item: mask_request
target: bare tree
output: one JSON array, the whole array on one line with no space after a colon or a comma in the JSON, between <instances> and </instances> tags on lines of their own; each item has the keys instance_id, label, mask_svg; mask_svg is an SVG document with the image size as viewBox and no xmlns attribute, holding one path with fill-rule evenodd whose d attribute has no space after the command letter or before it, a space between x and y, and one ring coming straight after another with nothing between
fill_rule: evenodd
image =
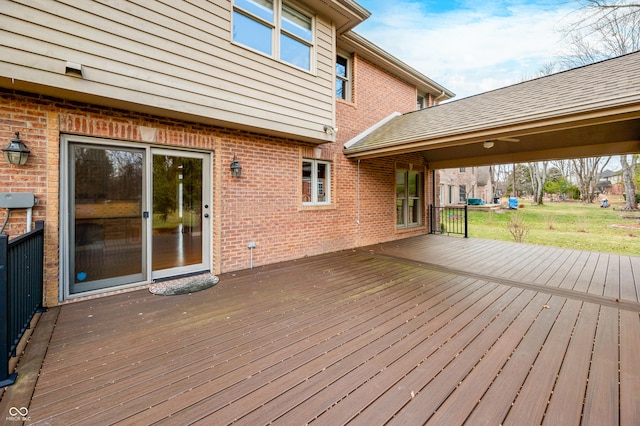
<instances>
[{"instance_id":1,"label":"bare tree","mask_svg":"<svg viewBox=\"0 0 640 426\"><path fill-rule=\"evenodd\" d=\"M529 174L530 176L533 195L534 200L534 204L543 205L544 187L545 182L546 182L548 162L544 161L542 162L528 163Z\"/></svg>"},{"instance_id":2,"label":"bare tree","mask_svg":"<svg viewBox=\"0 0 640 426\"><path fill-rule=\"evenodd\" d=\"M628 155L621 155L620 158L623 174L623 180L625 188L626 197L625 210L637 210L638 206L637 207L636 193L635 176L636 166L638 158L638 154L633 154L630 163L627 159Z\"/></svg>"},{"instance_id":3,"label":"bare tree","mask_svg":"<svg viewBox=\"0 0 640 426\"><path fill-rule=\"evenodd\" d=\"M499 164L492 166L491 170L492 180L494 191L494 197L499 197L507 195L508 180L511 173L512 165Z\"/></svg>"},{"instance_id":4,"label":"bare tree","mask_svg":"<svg viewBox=\"0 0 640 426\"><path fill-rule=\"evenodd\" d=\"M592 157L590 158L580 158L571 160L575 175L577 176L582 201L586 203L593 203L596 196L596 188L599 177L610 161L611 157Z\"/></svg>"},{"instance_id":5,"label":"bare tree","mask_svg":"<svg viewBox=\"0 0 640 426\"><path fill-rule=\"evenodd\" d=\"M564 30L565 35L569 42L569 50L560 61L563 66L568 68L585 65L606 59L640 50L640 2L636 0L578 0L579 8L577 12L579 18ZM585 185L590 183L582 181L588 176L579 174L580 186L584 198ZM635 192L635 188L628 186L633 180L625 180L625 193ZM584 165L579 161L573 165L575 169L589 169L588 165ZM624 167L626 156L621 156L620 160Z\"/></svg>"},{"instance_id":6,"label":"bare tree","mask_svg":"<svg viewBox=\"0 0 640 426\"><path fill-rule=\"evenodd\" d=\"M570 160L553 160L555 161L551 161L551 165L557 168L559 171L562 177L569 181L570 179L571 164Z\"/></svg>"},{"instance_id":7,"label":"bare tree","mask_svg":"<svg viewBox=\"0 0 640 426\"><path fill-rule=\"evenodd\" d=\"M567 68L586 65L599 61L633 52L640 49L640 7L631 5L621 6L592 6L587 8L588 14L564 30L569 46L568 51L560 61L563 66ZM588 3L595 2L584 0Z\"/></svg>"}]
</instances>

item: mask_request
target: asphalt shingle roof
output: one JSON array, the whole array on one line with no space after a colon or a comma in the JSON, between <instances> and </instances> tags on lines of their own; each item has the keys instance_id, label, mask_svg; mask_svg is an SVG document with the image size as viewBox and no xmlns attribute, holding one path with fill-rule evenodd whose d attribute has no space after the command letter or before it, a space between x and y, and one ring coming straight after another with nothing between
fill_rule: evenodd
<instances>
[{"instance_id":1,"label":"asphalt shingle roof","mask_svg":"<svg viewBox=\"0 0 640 426\"><path fill-rule=\"evenodd\" d=\"M630 54L528 81L439 105L431 108L404 114L392 119L377 129L350 144L344 151L348 154L372 151L414 142L434 140L439 138L487 129L581 113L640 101L640 51Z\"/></svg>"}]
</instances>

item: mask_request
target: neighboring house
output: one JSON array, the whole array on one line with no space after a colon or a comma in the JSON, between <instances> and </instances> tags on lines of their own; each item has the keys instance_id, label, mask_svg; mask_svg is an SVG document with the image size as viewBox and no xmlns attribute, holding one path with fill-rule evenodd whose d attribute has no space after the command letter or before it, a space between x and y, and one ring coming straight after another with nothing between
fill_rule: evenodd
<instances>
[{"instance_id":1,"label":"neighboring house","mask_svg":"<svg viewBox=\"0 0 640 426\"><path fill-rule=\"evenodd\" d=\"M604 170L598 181L597 185L598 191L605 194L614 195L621 195L625 192L624 187L622 176L622 170L614 171L608 170Z\"/></svg>"},{"instance_id":2,"label":"neighboring house","mask_svg":"<svg viewBox=\"0 0 640 426\"><path fill-rule=\"evenodd\" d=\"M457 204L465 204L469 198L479 198L486 204L492 204L494 195L491 179L491 166L480 166L478 167L464 167L438 170L439 190L439 201L441 206Z\"/></svg>"},{"instance_id":3,"label":"neighboring house","mask_svg":"<svg viewBox=\"0 0 640 426\"><path fill-rule=\"evenodd\" d=\"M423 155L410 153L366 161L346 159L343 144L398 113L406 113L451 98L454 94L351 31L353 27L369 17L369 13L352 0L299 1L215 0L201 2L144 0L135 3L59 2L4 2L0 14L0 135L7 143L17 131L31 152L26 165L16 166L0 162L1 191L34 193L37 200L32 219L45 221L45 305L147 285L156 280L209 271L216 274L426 233L426 205L436 188ZM5 232L13 237L25 231L26 211L14 210Z\"/></svg>"}]
</instances>

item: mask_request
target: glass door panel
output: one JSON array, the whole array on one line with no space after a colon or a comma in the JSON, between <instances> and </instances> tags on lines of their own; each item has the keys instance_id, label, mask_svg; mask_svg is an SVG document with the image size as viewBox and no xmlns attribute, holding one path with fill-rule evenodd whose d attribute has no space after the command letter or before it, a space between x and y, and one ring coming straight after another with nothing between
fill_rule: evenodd
<instances>
[{"instance_id":1,"label":"glass door panel","mask_svg":"<svg viewBox=\"0 0 640 426\"><path fill-rule=\"evenodd\" d=\"M190 156L162 152L153 154L152 253L152 277L156 278L208 269L204 266L203 219L203 208L203 157L198 155Z\"/></svg>"},{"instance_id":2,"label":"glass door panel","mask_svg":"<svg viewBox=\"0 0 640 426\"><path fill-rule=\"evenodd\" d=\"M146 279L143 208L144 204L144 151L109 147L69 144L70 170L69 222L70 238L70 294L140 282Z\"/></svg>"}]
</instances>

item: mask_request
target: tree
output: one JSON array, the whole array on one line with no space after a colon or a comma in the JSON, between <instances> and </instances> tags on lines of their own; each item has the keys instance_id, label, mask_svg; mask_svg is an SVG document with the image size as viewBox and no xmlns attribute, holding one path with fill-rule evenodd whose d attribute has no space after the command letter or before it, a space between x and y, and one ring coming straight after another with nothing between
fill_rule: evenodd
<instances>
[{"instance_id":1,"label":"tree","mask_svg":"<svg viewBox=\"0 0 640 426\"><path fill-rule=\"evenodd\" d=\"M581 200L586 203L593 203L596 196L596 189L598 178L602 173L612 157L592 157L590 158L581 158L571 160L572 165L577 179L579 188L581 192Z\"/></svg>"},{"instance_id":2,"label":"tree","mask_svg":"<svg viewBox=\"0 0 640 426\"><path fill-rule=\"evenodd\" d=\"M544 187L547 177L547 170L548 162L544 161L543 162L529 163L528 168L531 182L532 192L534 199L534 204L543 205Z\"/></svg>"},{"instance_id":3,"label":"tree","mask_svg":"<svg viewBox=\"0 0 640 426\"><path fill-rule=\"evenodd\" d=\"M499 164L491 167L491 177L494 190L494 197L500 197L508 193L509 177L511 173L512 165L507 165Z\"/></svg>"},{"instance_id":4,"label":"tree","mask_svg":"<svg viewBox=\"0 0 640 426\"><path fill-rule=\"evenodd\" d=\"M510 176L509 179L509 184L507 188L512 196L517 197L531 194L533 193L532 188L531 179L528 166L524 164L515 164Z\"/></svg>"},{"instance_id":5,"label":"tree","mask_svg":"<svg viewBox=\"0 0 640 426\"><path fill-rule=\"evenodd\" d=\"M627 155L621 155L620 158L623 174L623 180L625 188L626 198L625 210L637 210L636 190L635 179L636 166L638 158L638 154L631 155L631 162L627 161Z\"/></svg>"},{"instance_id":6,"label":"tree","mask_svg":"<svg viewBox=\"0 0 640 426\"><path fill-rule=\"evenodd\" d=\"M563 57L561 61L564 66L568 68L585 65L640 50L640 3L636 0L579 0L578 19L564 31L569 43L569 51ZM635 188L628 186L634 181L625 179L625 193L635 193ZM626 163L626 157L619 160Z\"/></svg>"},{"instance_id":7,"label":"tree","mask_svg":"<svg viewBox=\"0 0 640 426\"><path fill-rule=\"evenodd\" d=\"M622 0L578 0L579 8L576 12L578 18L563 31L569 42L569 52L562 57L561 63L568 68L585 65L640 50L640 3Z\"/></svg>"}]
</instances>

